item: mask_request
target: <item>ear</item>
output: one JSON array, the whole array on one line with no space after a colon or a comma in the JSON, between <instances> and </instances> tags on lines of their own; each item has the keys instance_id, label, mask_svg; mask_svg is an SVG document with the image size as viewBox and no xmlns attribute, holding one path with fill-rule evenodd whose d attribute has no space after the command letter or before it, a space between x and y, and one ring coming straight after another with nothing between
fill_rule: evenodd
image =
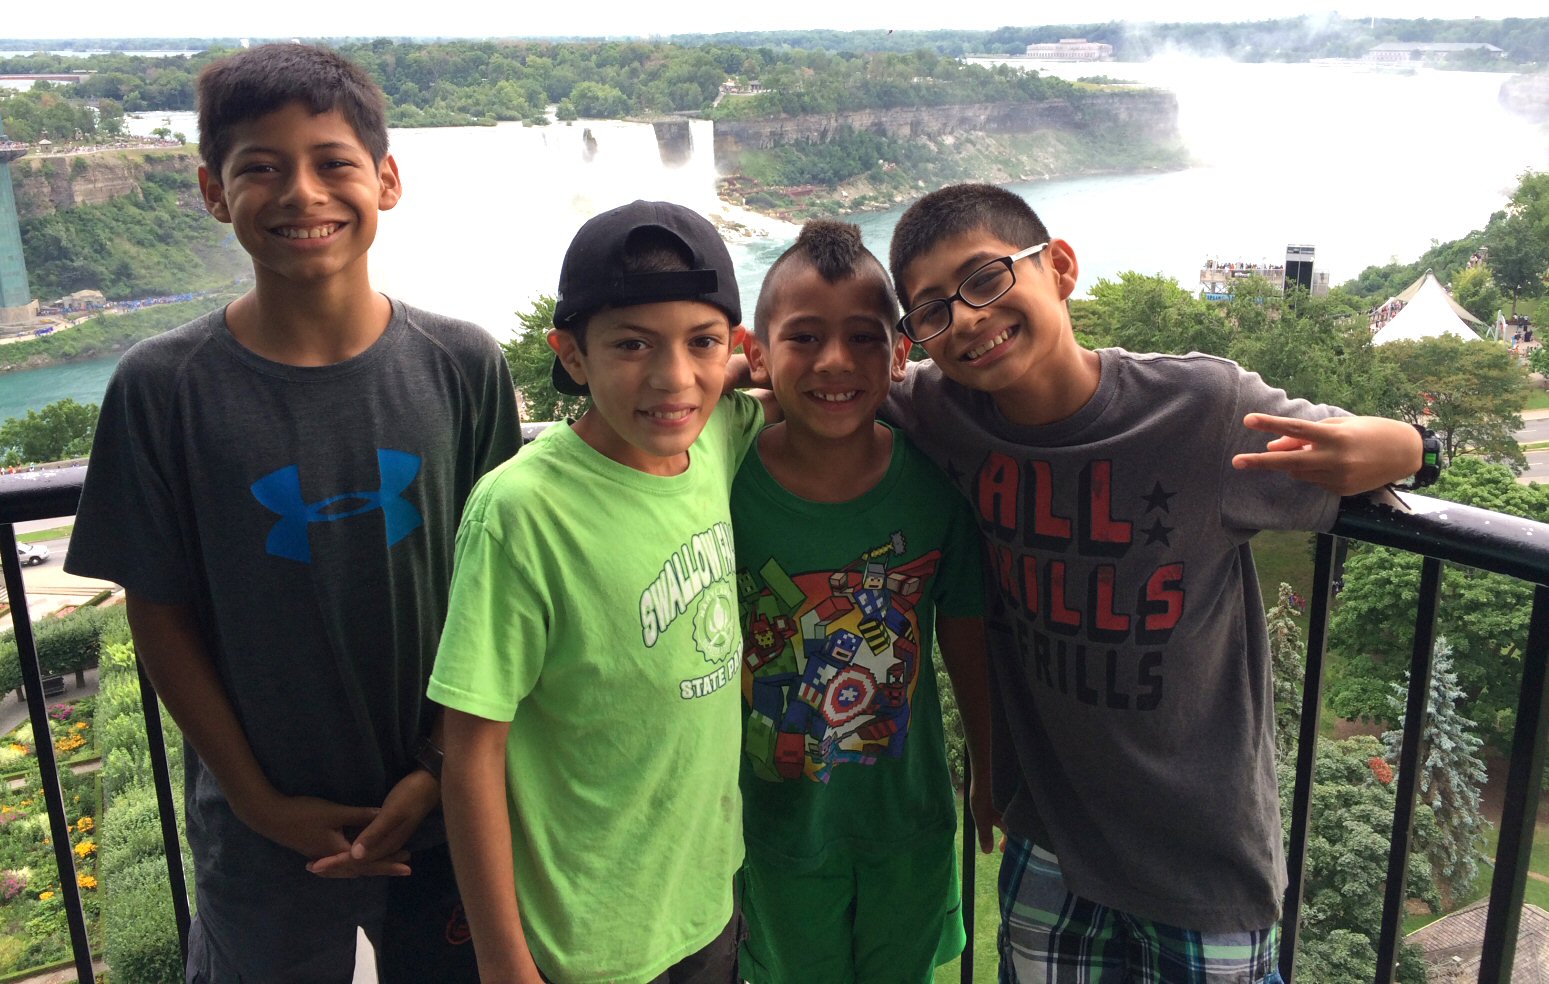
<instances>
[{"instance_id":1,"label":"ear","mask_svg":"<svg viewBox=\"0 0 1549 984\"><path fill-rule=\"evenodd\" d=\"M890 377L893 382L902 382L906 375L905 371L911 346L910 340L901 332L896 332L890 362Z\"/></svg>"},{"instance_id":2,"label":"ear","mask_svg":"<svg viewBox=\"0 0 1549 984\"><path fill-rule=\"evenodd\" d=\"M1046 263L1052 268L1056 276L1061 300L1067 299L1074 293L1079 273L1079 268L1076 256L1071 246L1063 239L1053 239L1048 247Z\"/></svg>"},{"instance_id":3,"label":"ear","mask_svg":"<svg viewBox=\"0 0 1549 984\"><path fill-rule=\"evenodd\" d=\"M395 160L391 154L384 157L379 167L379 181L381 188L378 207L379 211L389 210L395 206L401 198L402 190L401 181Z\"/></svg>"},{"instance_id":4,"label":"ear","mask_svg":"<svg viewBox=\"0 0 1549 984\"><path fill-rule=\"evenodd\" d=\"M578 384L586 385L587 381L583 354L572 332L552 328L546 336L547 343L566 370Z\"/></svg>"},{"instance_id":5,"label":"ear","mask_svg":"<svg viewBox=\"0 0 1549 984\"><path fill-rule=\"evenodd\" d=\"M771 384L768 369L768 353L764 346L760 343L755 334L747 333L743 340L744 350L748 361L750 378L753 385L762 388L769 388Z\"/></svg>"},{"instance_id":6,"label":"ear","mask_svg":"<svg viewBox=\"0 0 1549 984\"><path fill-rule=\"evenodd\" d=\"M207 211L221 223L231 223L230 214L224 199L224 190L218 176L212 174L206 166L201 165L198 169L197 176L202 198Z\"/></svg>"}]
</instances>

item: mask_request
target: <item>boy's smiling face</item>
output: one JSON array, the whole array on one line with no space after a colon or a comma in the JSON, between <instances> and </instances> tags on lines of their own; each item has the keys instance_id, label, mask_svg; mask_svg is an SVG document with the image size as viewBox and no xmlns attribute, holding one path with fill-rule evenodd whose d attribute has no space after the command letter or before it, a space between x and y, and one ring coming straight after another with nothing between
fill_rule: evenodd
<instances>
[{"instance_id":1,"label":"boy's smiling face","mask_svg":"<svg viewBox=\"0 0 1549 984\"><path fill-rule=\"evenodd\" d=\"M723 310L705 302L681 300L605 309L591 316L586 325L584 353L572 331L552 330L548 341L573 379L589 387L592 406L575 425L576 434L605 456L642 472L660 475L680 474L689 465L687 453L707 422L722 391L729 352L741 338L741 327L733 328Z\"/></svg>"},{"instance_id":2,"label":"boy's smiling face","mask_svg":"<svg viewBox=\"0 0 1549 984\"><path fill-rule=\"evenodd\" d=\"M219 175L200 167L199 178L206 205L214 218L231 224L240 243L253 260L257 277L272 275L293 283L320 283L343 274L365 276L365 258L376 233L377 213L396 205L401 191L395 161L389 156L377 163L344 116L337 109L315 114L302 102L292 102L276 110L233 127L230 147Z\"/></svg>"},{"instance_id":3,"label":"boy's smiling face","mask_svg":"<svg viewBox=\"0 0 1549 984\"><path fill-rule=\"evenodd\" d=\"M947 377L967 387L1014 399L1035 394L1050 374L1064 371L1083 351L1075 341L1065 304L1076 284L1077 266L1073 250L1062 240L1053 240L1041 254L1014 262L1015 283L1002 297L977 310L960 301L953 302L950 328L922 344ZM951 297L965 279L986 264L1036 244L1004 242L982 229L946 239L909 264L902 277L911 308L932 299Z\"/></svg>"},{"instance_id":4,"label":"boy's smiling face","mask_svg":"<svg viewBox=\"0 0 1549 984\"><path fill-rule=\"evenodd\" d=\"M828 440L847 437L871 425L892 381L902 378L908 341L890 331L892 311L880 273L874 277L862 273L831 283L805 263L783 273L766 334L768 342L748 341L748 358L755 373L765 372L783 412L787 429Z\"/></svg>"}]
</instances>

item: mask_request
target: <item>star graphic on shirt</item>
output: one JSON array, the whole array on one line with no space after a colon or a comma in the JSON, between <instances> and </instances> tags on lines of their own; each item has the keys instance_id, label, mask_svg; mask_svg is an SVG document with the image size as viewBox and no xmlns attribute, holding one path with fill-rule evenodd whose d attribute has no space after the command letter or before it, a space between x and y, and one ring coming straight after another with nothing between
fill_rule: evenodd
<instances>
[{"instance_id":1,"label":"star graphic on shirt","mask_svg":"<svg viewBox=\"0 0 1549 984\"><path fill-rule=\"evenodd\" d=\"M1150 527L1143 529L1148 538L1147 544L1161 543L1170 546L1169 535L1175 528L1165 526L1158 517Z\"/></svg>"},{"instance_id":2,"label":"star graphic on shirt","mask_svg":"<svg viewBox=\"0 0 1549 984\"><path fill-rule=\"evenodd\" d=\"M946 465L945 473L949 479L954 485L959 484L959 480L963 477L963 473L957 467L954 461L949 460Z\"/></svg>"},{"instance_id":3,"label":"star graphic on shirt","mask_svg":"<svg viewBox=\"0 0 1549 984\"><path fill-rule=\"evenodd\" d=\"M1177 493L1164 491L1159 482L1155 482L1151 493L1142 497L1148 504L1147 511L1155 509L1170 513L1169 500Z\"/></svg>"}]
</instances>

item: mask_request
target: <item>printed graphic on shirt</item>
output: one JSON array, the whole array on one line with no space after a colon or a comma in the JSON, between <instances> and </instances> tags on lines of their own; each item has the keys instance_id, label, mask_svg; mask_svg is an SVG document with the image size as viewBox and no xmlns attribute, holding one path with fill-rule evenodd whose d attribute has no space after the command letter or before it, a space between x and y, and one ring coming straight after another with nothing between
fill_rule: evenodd
<instances>
[{"instance_id":1,"label":"printed graphic on shirt","mask_svg":"<svg viewBox=\"0 0 1549 984\"><path fill-rule=\"evenodd\" d=\"M639 607L642 641L647 648L653 648L680 616L693 612L686 630L690 631L695 650L715 669L679 681L679 696L686 700L710 695L737 677L741 641L731 580L735 556L730 524L721 522L692 536L672 554L640 596Z\"/></svg>"},{"instance_id":2,"label":"printed graphic on shirt","mask_svg":"<svg viewBox=\"0 0 1549 984\"><path fill-rule=\"evenodd\" d=\"M1165 645L1185 612L1186 566L1171 554L1173 492L1156 481L1131 483L1132 490L1149 486L1149 491L1115 494L1116 461L1094 459L1058 472L1050 461L1033 458L1020 461L1000 452L990 452L976 469L957 473L974 507L998 589L992 609L998 621L1011 624L1030 684L1086 704L1120 712L1155 711L1165 698Z\"/></svg>"},{"instance_id":3,"label":"printed graphic on shirt","mask_svg":"<svg viewBox=\"0 0 1549 984\"><path fill-rule=\"evenodd\" d=\"M309 529L312 524L342 521L379 510L383 512L387 547L395 545L424 524L420 511L402 496L419 474L422 462L419 456L387 448L376 451L380 484L377 490L344 491L311 503L304 502L299 465L290 465L270 473L252 484L249 489L257 501L280 517L268 534L265 547L270 555L309 565L312 558Z\"/></svg>"},{"instance_id":4,"label":"printed graphic on shirt","mask_svg":"<svg viewBox=\"0 0 1549 984\"><path fill-rule=\"evenodd\" d=\"M915 609L940 559L939 549L900 566L889 565L907 549L903 533L894 532L888 542L870 550L841 570L789 574L772 558L758 572L739 571L744 639L742 692L750 710L746 732L746 748L756 775L774 781L805 778L826 783L840 763L867 765L904 754L920 667L920 629Z\"/></svg>"}]
</instances>

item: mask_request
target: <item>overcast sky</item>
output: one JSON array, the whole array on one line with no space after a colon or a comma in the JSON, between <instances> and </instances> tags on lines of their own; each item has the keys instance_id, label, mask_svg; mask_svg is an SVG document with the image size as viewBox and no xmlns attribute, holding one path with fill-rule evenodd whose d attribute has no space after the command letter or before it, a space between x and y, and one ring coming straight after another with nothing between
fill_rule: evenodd
<instances>
[{"instance_id":1,"label":"overcast sky","mask_svg":"<svg viewBox=\"0 0 1549 984\"><path fill-rule=\"evenodd\" d=\"M1327 15L1331 7L1302 0L1280 4L1231 5L1212 0L1183 0L1159 5L1152 0L1089 0L1079 5L926 2L922 0L850 0L671 0L659 3L624 0L491 3L487 0L443 0L425 3L318 2L314 0L271 0L263 4L202 0L160 0L153 4L126 3L121 0L84 0L60 6L26 0L7 0L0 22L0 37L37 39L71 37L279 37L406 36L485 37L564 35L608 36L783 29L933 29L955 27L976 29L1080 21L1250 20L1310 13ZM1357 0L1339 10L1347 16L1452 18L1464 11L1488 18L1543 16L1543 0L1488 0L1461 6L1453 0Z\"/></svg>"}]
</instances>

